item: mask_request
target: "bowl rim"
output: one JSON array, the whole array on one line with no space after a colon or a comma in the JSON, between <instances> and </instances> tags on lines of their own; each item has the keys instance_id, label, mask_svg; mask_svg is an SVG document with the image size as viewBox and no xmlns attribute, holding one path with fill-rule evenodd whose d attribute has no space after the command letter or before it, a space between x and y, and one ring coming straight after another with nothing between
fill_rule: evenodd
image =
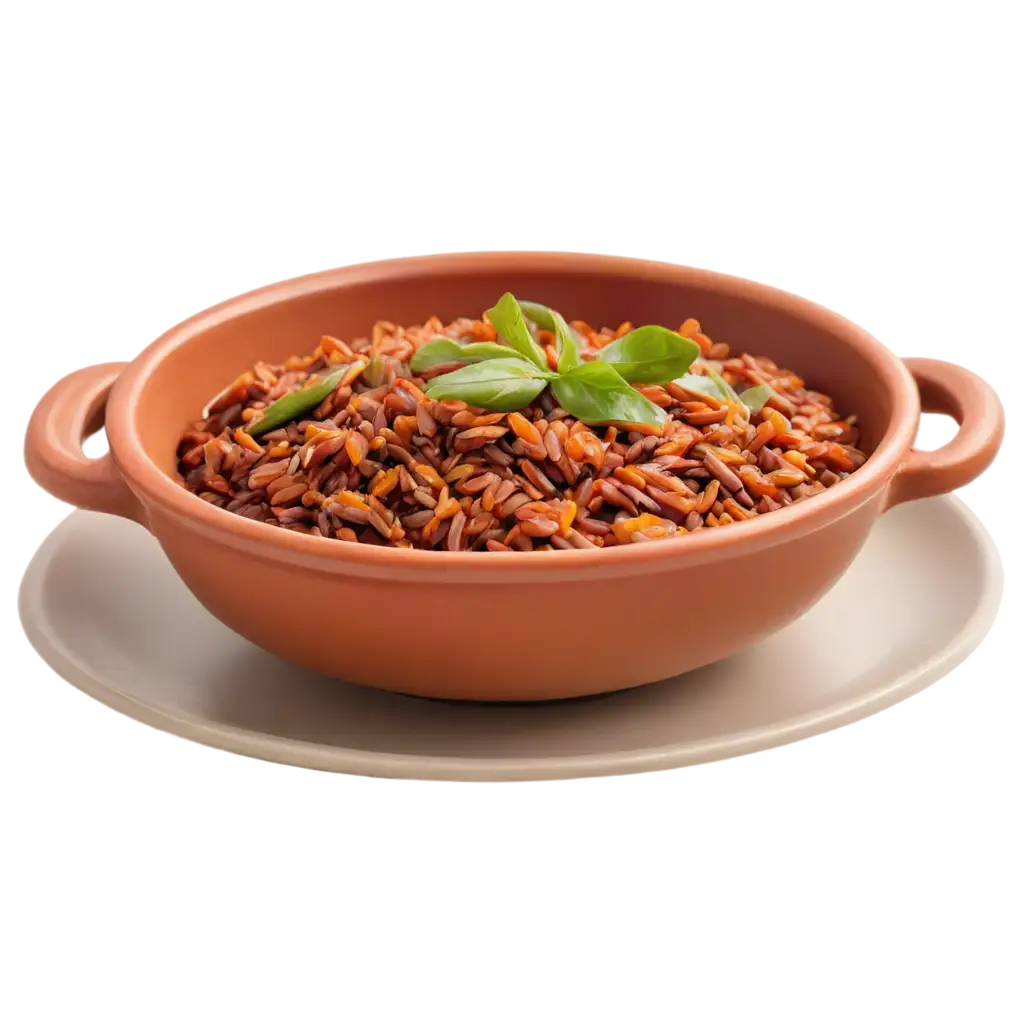
<instances>
[{"instance_id":1,"label":"bowl rim","mask_svg":"<svg viewBox=\"0 0 1024 1024\"><path fill-rule=\"evenodd\" d=\"M748 279L692 267L627 257L571 252L485 251L395 258L335 268L270 284L229 299L196 314L165 332L132 361L113 387L105 423L112 457L144 505L189 522L194 529L227 546L259 550L263 556L310 567L379 576L433 576L436 582L496 575L507 582L522 577L571 578L586 570L616 576L662 571L726 557L740 557L820 529L855 511L885 487L897 471L915 437L921 408L917 388L904 363L862 327L809 299ZM134 424L140 397L163 359L198 335L225 321L302 296L367 283L396 282L425 274L449 277L482 270L490 272L572 273L583 276L636 278L703 289L757 303L814 324L860 351L890 395L892 413L883 437L862 467L823 494L724 530L703 530L679 544L632 545L612 548L540 551L527 558L484 557L482 552L410 549L346 543L271 527L204 502L163 471L144 449Z\"/></svg>"}]
</instances>

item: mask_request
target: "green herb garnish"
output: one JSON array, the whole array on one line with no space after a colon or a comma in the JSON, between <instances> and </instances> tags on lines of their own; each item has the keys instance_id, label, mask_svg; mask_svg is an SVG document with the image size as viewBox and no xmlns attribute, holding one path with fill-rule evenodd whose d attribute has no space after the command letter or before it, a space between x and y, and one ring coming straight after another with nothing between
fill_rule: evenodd
<instances>
[{"instance_id":1,"label":"green herb garnish","mask_svg":"<svg viewBox=\"0 0 1024 1024\"><path fill-rule=\"evenodd\" d=\"M321 380L302 389L288 393L271 404L265 411L261 418L247 425L245 429L248 434L255 438L297 419L306 413L315 409L332 393L349 368L346 364Z\"/></svg>"},{"instance_id":2,"label":"green herb garnish","mask_svg":"<svg viewBox=\"0 0 1024 1024\"><path fill-rule=\"evenodd\" d=\"M738 393L711 367L706 364L701 364L706 371L706 375L686 374L674 382L689 391L733 402L740 402L753 413L760 411L775 394L774 390L768 385L757 385Z\"/></svg>"},{"instance_id":3,"label":"green herb garnish","mask_svg":"<svg viewBox=\"0 0 1024 1024\"><path fill-rule=\"evenodd\" d=\"M599 355L601 361L610 363L625 380L631 383L659 384L672 380L684 373L699 355L699 346L689 338L684 338L674 331L654 325L637 328L601 349Z\"/></svg>"},{"instance_id":4,"label":"green herb garnish","mask_svg":"<svg viewBox=\"0 0 1024 1024\"><path fill-rule=\"evenodd\" d=\"M446 361L467 363L462 368L435 378L426 385L426 392L433 399L458 399L476 407L500 411L515 411L531 403L549 383L560 406L580 420L591 424L618 423L641 423L660 427L667 419L665 412L630 385L634 383L661 384L683 375L700 353L697 344L666 328L653 325L639 328L601 349L596 360L581 362L577 335L558 312L536 303L521 304L507 292L488 313L488 319L508 345L444 345L434 340L420 349L411 365L413 370ZM524 319L524 313L539 326L555 333L558 372L551 372L543 351L535 342ZM480 361L472 363L459 355L476 349ZM420 362L416 362L425 350L432 349Z\"/></svg>"},{"instance_id":5,"label":"green herb garnish","mask_svg":"<svg viewBox=\"0 0 1024 1024\"><path fill-rule=\"evenodd\" d=\"M556 332L555 311L548 307L539 303L520 299L519 306L524 316L528 318L539 328L547 330L553 333Z\"/></svg>"},{"instance_id":6,"label":"green herb garnish","mask_svg":"<svg viewBox=\"0 0 1024 1024\"><path fill-rule=\"evenodd\" d=\"M366 367L361 374L361 380L372 388L381 387L388 379L388 361L380 354L371 355Z\"/></svg>"},{"instance_id":7,"label":"green herb garnish","mask_svg":"<svg viewBox=\"0 0 1024 1024\"><path fill-rule=\"evenodd\" d=\"M494 411L509 412L523 408L535 399L555 375L515 356L471 364L433 379L427 386L428 397L437 400L451 399Z\"/></svg>"},{"instance_id":8,"label":"green herb garnish","mask_svg":"<svg viewBox=\"0 0 1024 1024\"><path fill-rule=\"evenodd\" d=\"M575 334L560 314L554 311L550 311L556 340L557 368L559 373L566 373L581 364Z\"/></svg>"},{"instance_id":9,"label":"green herb garnish","mask_svg":"<svg viewBox=\"0 0 1024 1024\"><path fill-rule=\"evenodd\" d=\"M709 365L703 363L706 374L713 382L718 392L718 396L730 402L739 402L739 395L717 371Z\"/></svg>"},{"instance_id":10,"label":"green herb garnish","mask_svg":"<svg viewBox=\"0 0 1024 1024\"><path fill-rule=\"evenodd\" d=\"M516 354L507 346L491 342L461 344L449 338L435 338L418 349L409 363L410 368L415 374L432 367L449 363L470 364L492 359L509 357Z\"/></svg>"},{"instance_id":11,"label":"green herb garnish","mask_svg":"<svg viewBox=\"0 0 1024 1024\"><path fill-rule=\"evenodd\" d=\"M687 391L720 399L724 397L721 390L710 376L688 373L674 380L674 382Z\"/></svg>"},{"instance_id":12,"label":"green herb garnish","mask_svg":"<svg viewBox=\"0 0 1024 1024\"><path fill-rule=\"evenodd\" d=\"M589 424L619 423L643 423L660 427L667 420L667 414L622 378L613 365L599 361L582 364L555 379L551 385L553 393L561 406L577 418Z\"/></svg>"},{"instance_id":13,"label":"green herb garnish","mask_svg":"<svg viewBox=\"0 0 1024 1024\"><path fill-rule=\"evenodd\" d=\"M741 402L752 412L759 412L764 406L775 394L774 390L770 386L761 384L747 389L740 393L739 397Z\"/></svg>"},{"instance_id":14,"label":"green herb garnish","mask_svg":"<svg viewBox=\"0 0 1024 1024\"><path fill-rule=\"evenodd\" d=\"M518 302L511 293L505 293L492 309L487 311L488 320L498 333L519 355L543 369L547 370L547 360L541 348L534 339L527 326Z\"/></svg>"},{"instance_id":15,"label":"green herb garnish","mask_svg":"<svg viewBox=\"0 0 1024 1024\"><path fill-rule=\"evenodd\" d=\"M553 333L557 333L557 321L561 319L565 323L557 312L549 307L539 303L519 299L519 304L524 316L533 322L538 328L547 330ZM567 332L575 344L579 344L582 339L578 332L570 325L566 325Z\"/></svg>"}]
</instances>

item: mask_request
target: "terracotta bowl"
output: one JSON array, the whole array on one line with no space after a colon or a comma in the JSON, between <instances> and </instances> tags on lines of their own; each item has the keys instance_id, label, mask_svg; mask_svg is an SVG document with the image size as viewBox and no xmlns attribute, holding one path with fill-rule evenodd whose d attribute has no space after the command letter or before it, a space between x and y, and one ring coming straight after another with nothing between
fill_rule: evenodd
<instances>
[{"instance_id":1,"label":"terracotta bowl","mask_svg":"<svg viewBox=\"0 0 1024 1024\"><path fill-rule=\"evenodd\" d=\"M928 359L900 360L860 327L810 301L740 278L660 263L582 254L484 253L401 259L333 270L265 287L205 311L167 332L131 363L97 365L67 375L41 401L27 430L26 459L33 477L47 490L73 505L129 517L152 532L193 594L226 625L272 653L322 673L372 687L434 697L485 700L554 699L615 690L660 680L726 657L788 624L833 586L858 552L878 516L897 503L950 491L972 480L991 463L1003 438L1003 409L991 388L967 369ZM701 531L676 543L513 555L392 549L343 543L276 529L215 508L183 489L176 471L177 438L210 396L259 358L273 361L310 350L320 335L365 336L377 318L403 323L476 314L507 289L551 304L594 323L651 322L674 326L696 316L714 338L777 360L858 415L869 460L859 471L818 497L725 529ZM922 407L954 416L962 428L948 445L932 453L912 449ZM110 451L99 460L85 457L81 441L105 423Z\"/></svg>"}]
</instances>

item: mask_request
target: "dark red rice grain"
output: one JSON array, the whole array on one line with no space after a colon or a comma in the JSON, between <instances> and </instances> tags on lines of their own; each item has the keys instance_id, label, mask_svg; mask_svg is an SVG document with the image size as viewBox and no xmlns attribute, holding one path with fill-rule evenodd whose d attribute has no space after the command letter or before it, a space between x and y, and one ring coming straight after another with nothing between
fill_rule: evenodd
<instances>
[{"instance_id":1,"label":"dark red rice grain","mask_svg":"<svg viewBox=\"0 0 1024 1024\"><path fill-rule=\"evenodd\" d=\"M311 356L294 356L279 365L260 362L215 396L200 419L183 432L177 454L184 485L209 504L275 527L348 542L497 552L601 547L679 537L707 526L731 525L812 498L840 482L864 462L854 418L840 418L828 396L807 388L800 378L763 357L730 355L728 345L712 343L690 319L679 330L699 344L703 356L737 389L764 383L776 393L767 406L752 416L746 408L687 390L674 382L645 391L669 413L663 433L583 425L556 404L547 390L528 408L512 415L473 409L460 402L429 400L407 366L418 347L440 334L464 342L496 339L488 323L461 318L446 326L434 317L422 326L403 328L382 320L369 337L346 342L326 336ZM308 417L254 439L239 432L275 400L338 366L350 366L349 377ZM616 337L616 331L575 322L585 361Z\"/></svg>"}]
</instances>

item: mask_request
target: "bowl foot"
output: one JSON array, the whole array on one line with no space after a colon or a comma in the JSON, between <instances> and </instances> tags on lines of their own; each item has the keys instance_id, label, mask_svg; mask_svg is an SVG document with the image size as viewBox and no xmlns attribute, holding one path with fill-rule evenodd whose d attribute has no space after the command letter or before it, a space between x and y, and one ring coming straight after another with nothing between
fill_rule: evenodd
<instances>
[{"instance_id":1,"label":"bowl foot","mask_svg":"<svg viewBox=\"0 0 1024 1024\"><path fill-rule=\"evenodd\" d=\"M395 691L397 696L408 697L412 700L428 700L432 703L444 703L456 706L462 705L472 708L542 708L553 705L561 707L575 703L588 703L594 700L605 700L627 691L623 690L610 690L606 693L583 693L578 696L568 697L552 697L546 700L473 700L456 697L429 697L419 693L400 693Z\"/></svg>"}]
</instances>

